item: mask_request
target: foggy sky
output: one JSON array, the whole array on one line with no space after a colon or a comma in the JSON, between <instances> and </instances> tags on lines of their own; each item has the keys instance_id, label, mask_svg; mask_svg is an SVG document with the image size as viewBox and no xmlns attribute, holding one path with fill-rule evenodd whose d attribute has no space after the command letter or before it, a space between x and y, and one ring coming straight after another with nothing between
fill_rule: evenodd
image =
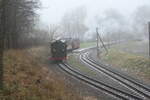
<instances>
[{"instance_id":1,"label":"foggy sky","mask_svg":"<svg viewBox=\"0 0 150 100\"><path fill-rule=\"evenodd\" d=\"M92 20L93 21L96 15L104 14L103 13L104 11L112 8L117 10L123 14L123 15L127 16L134 12L137 7L144 5L150 4L150 0L41 0L42 5L42 9L39 12L40 18L43 23L47 24L47 25L52 23L56 23L60 22L62 17L65 13L66 12L68 12L78 7L82 7L80 6L86 7L88 16L88 21L90 24Z\"/></svg>"}]
</instances>

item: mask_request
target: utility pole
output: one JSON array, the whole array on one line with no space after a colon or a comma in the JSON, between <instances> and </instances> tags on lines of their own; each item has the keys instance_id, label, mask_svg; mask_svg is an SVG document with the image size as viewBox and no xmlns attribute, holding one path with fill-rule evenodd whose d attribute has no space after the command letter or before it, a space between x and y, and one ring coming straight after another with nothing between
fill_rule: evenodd
<instances>
[{"instance_id":1,"label":"utility pole","mask_svg":"<svg viewBox=\"0 0 150 100\"><path fill-rule=\"evenodd\" d=\"M98 28L96 28L97 38L97 57L99 57L100 50L99 49L99 39L102 44L102 47L105 49L106 53L107 54L108 54L108 50L105 45L100 35L99 36ZM102 48L101 47L101 49L102 49Z\"/></svg>"},{"instance_id":2,"label":"utility pole","mask_svg":"<svg viewBox=\"0 0 150 100\"><path fill-rule=\"evenodd\" d=\"M149 60L150 58L150 22L148 22L148 26L149 36Z\"/></svg>"},{"instance_id":3,"label":"utility pole","mask_svg":"<svg viewBox=\"0 0 150 100\"><path fill-rule=\"evenodd\" d=\"M97 57L99 57L99 42L98 39L99 41L98 34L98 27L96 28L97 40Z\"/></svg>"}]
</instances>

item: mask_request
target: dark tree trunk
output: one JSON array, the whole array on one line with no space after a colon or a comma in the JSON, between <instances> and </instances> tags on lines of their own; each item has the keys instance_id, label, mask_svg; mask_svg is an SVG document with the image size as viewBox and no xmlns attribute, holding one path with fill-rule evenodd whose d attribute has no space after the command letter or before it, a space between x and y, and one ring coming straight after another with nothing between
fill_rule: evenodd
<instances>
[{"instance_id":1,"label":"dark tree trunk","mask_svg":"<svg viewBox=\"0 0 150 100\"><path fill-rule=\"evenodd\" d=\"M3 89L3 56L4 46L3 35L1 33L1 35L0 38L1 36L0 41L0 89Z\"/></svg>"},{"instance_id":2,"label":"dark tree trunk","mask_svg":"<svg viewBox=\"0 0 150 100\"><path fill-rule=\"evenodd\" d=\"M7 0L3 0L1 1L2 5L3 9L2 7L1 21L1 25L0 38L0 89L3 89L3 66L4 68L3 63L3 59L4 53L3 55L4 51L4 43L6 32L6 8Z\"/></svg>"}]
</instances>

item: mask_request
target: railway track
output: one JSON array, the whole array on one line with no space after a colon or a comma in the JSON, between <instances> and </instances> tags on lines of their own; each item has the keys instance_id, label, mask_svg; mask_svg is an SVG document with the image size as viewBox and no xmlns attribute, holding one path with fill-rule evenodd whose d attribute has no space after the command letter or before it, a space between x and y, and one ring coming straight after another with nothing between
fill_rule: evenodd
<instances>
[{"instance_id":1,"label":"railway track","mask_svg":"<svg viewBox=\"0 0 150 100\"><path fill-rule=\"evenodd\" d=\"M143 99L144 100L150 100L150 88L144 85L143 84L129 78L123 75L122 74L110 69L109 68L108 66L98 63L95 61L89 58L88 53L83 53L85 54L81 54L80 57L81 60L92 68L98 71L103 73L108 76L122 84L126 86L133 91L140 95Z\"/></svg>"},{"instance_id":2,"label":"railway track","mask_svg":"<svg viewBox=\"0 0 150 100\"><path fill-rule=\"evenodd\" d=\"M69 65L66 63L61 63L59 64L58 64L61 69L70 75L90 85L100 90L102 90L111 95L119 99L124 100L143 100L143 98L133 94L131 94L127 92L121 91L123 90L118 89L106 84L106 83L99 81L96 80L86 75L85 75L74 69Z\"/></svg>"}]
</instances>

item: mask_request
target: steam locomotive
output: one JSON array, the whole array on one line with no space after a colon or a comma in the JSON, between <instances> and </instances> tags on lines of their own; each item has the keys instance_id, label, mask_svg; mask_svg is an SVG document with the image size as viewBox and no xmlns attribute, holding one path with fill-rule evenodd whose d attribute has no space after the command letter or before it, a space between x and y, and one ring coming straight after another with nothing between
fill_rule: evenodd
<instances>
[{"instance_id":1,"label":"steam locomotive","mask_svg":"<svg viewBox=\"0 0 150 100\"><path fill-rule=\"evenodd\" d=\"M71 52L76 49L80 48L80 43L79 39L75 39L67 38L66 39L62 39L54 41L51 43L51 53L52 57L51 55L51 60L55 62L60 62L67 59L67 53L70 52Z\"/></svg>"}]
</instances>

